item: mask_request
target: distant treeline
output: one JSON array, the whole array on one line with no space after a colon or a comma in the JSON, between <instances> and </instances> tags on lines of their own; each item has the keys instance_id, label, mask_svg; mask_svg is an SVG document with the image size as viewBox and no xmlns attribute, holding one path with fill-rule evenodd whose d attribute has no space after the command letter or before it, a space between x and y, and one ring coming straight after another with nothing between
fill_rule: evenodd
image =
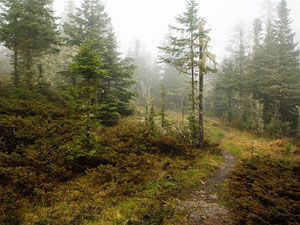
<instances>
[{"instance_id":1,"label":"distant treeline","mask_svg":"<svg viewBox=\"0 0 300 225\"><path fill-rule=\"evenodd\" d=\"M254 130L259 133L266 131L273 135L283 135L300 136L300 83L299 50L294 39L295 35L290 25L291 23L289 16L290 11L287 6L286 0L281 0L274 10L270 2L267 11L268 18L266 20L256 19L253 24L253 30L251 34L252 40L248 40L243 28L238 31L231 50L226 58L222 62L218 75L213 80L213 88L209 93L206 99L206 111L211 115L216 116L233 123L241 127ZM246 44L252 42L251 46Z\"/></svg>"}]
</instances>

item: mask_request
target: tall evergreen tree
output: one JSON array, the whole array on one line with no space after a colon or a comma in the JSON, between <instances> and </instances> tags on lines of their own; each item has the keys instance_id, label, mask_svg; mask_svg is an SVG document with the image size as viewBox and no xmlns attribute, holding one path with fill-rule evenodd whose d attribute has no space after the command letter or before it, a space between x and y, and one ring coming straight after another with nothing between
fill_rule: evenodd
<instances>
[{"instance_id":1,"label":"tall evergreen tree","mask_svg":"<svg viewBox=\"0 0 300 225\"><path fill-rule=\"evenodd\" d=\"M198 40L198 54L197 54L199 58L198 64L199 82L198 80L199 87L198 91L199 95L198 102L199 107L198 112L199 132L198 143L200 147L204 147L204 117L203 119L204 107L203 101L204 95L204 74L208 73L209 72L216 72L215 65L216 67L215 56L211 54L208 50L209 43L210 39L208 36L209 30L205 30L204 25L205 25L205 21L203 19L199 21Z\"/></svg>"},{"instance_id":2,"label":"tall evergreen tree","mask_svg":"<svg viewBox=\"0 0 300 225\"><path fill-rule=\"evenodd\" d=\"M4 44L7 48L13 51L13 57L12 55L13 61L12 60L13 68L13 77L12 79L15 86L19 88L21 80L20 82L19 59L19 55L22 41L21 39L22 25L20 22L24 15L24 9L22 6L22 1L17 0L5 1L1 0L0 10L1 14L0 15L0 39Z\"/></svg>"},{"instance_id":3,"label":"tall evergreen tree","mask_svg":"<svg viewBox=\"0 0 300 225\"><path fill-rule=\"evenodd\" d=\"M289 16L290 11L287 6L286 0L281 0L276 7L276 15L275 17L270 2L268 3L266 28L264 38L262 34L262 24L260 20L256 19L254 23L253 38L253 47L249 59L248 59L241 41L231 58L234 63L233 77L232 84L234 84L232 90L238 94L237 96L243 96L243 106L239 103L242 98L238 97L237 112L234 116L239 119L239 125L248 128L254 129L260 133L265 127L268 132L275 135L282 134L289 135L297 133L298 125L298 107L300 104L300 62L299 51L294 40L295 34L290 27L291 23ZM217 115L225 105L221 95L222 91L215 88L213 96L219 100L218 107L215 111ZM217 80L215 87L224 87L225 82L224 77ZM228 65L225 64L221 67L223 72L227 71ZM244 112L241 118L241 112Z\"/></svg>"},{"instance_id":4,"label":"tall evergreen tree","mask_svg":"<svg viewBox=\"0 0 300 225\"><path fill-rule=\"evenodd\" d=\"M77 8L75 15L70 15L70 22L63 25L66 36L67 43L71 46L79 46L83 43L91 41L93 42L93 46L91 46L103 60L102 69L107 71L107 75L101 78L101 80L98 84L98 89L100 90L97 101L99 104L99 108L97 116L101 119L102 123L107 125L111 125L117 122L119 115L127 115L132 112L129 107L129 102L134 96L129 90L133 83L131 79L134 68L131 64L129 59L121 59L120 54L117 50L117 45L116 40L109 17L105 12L104 4L100 1L92 0L84 0L82 3L81 8Z\"/></svg>"},{"instance_id":5,"label":"tall evergreen tree","mask_svg":"<svg viewBox=\"0 0 300 225\"><path fill-rule=\"evenodd\" d=\"M262 79L264 75L263 71L264 63L263 51L262 36L262 23L260 19L255 19L253 26L253 30L252 37L253 41L252 52L250 56L249 65L249 70L248 77L249 81L250 91L254 98L255 99L261 99L262 97L261 89L263 88Z\"/></svg>"},{"instance_id":6,"label":"tall evergreen tree","mask_svg":"<svg viewBox=\"0 0 300 225\"><path fill-rule=\"evenodd\" d=\"M181 112L182 106L182 100L184 96L188 96L189 90L188 78L186 76L182 76L178 70L173 66L170 64L160 64L160 75L166 85L165 86L166 97L167 101L166 103L166 107L173 110L180 110ZM162 46L163 47L169 47L171 43L169 39L169 36L173 36L171 29L167 34L163 41ZM169 59L173 58L172 54L169 54L164 52L160 52L160 56L163 58L169 58Z\"/></svg>"},{"instance_id":7,"label":"tall evergreen tree","mask_svg":"<svg viewBox=\"0 0 300 225\"><path fill-rule=\"evenodd\" d=\"M281 0L276 9L277 13L277 17L275 21L276 43L276 48L277 52L276 57L276 66L275 75L278 80L280 87L278 91L278 99L280 103L280 110L282 121L291 123L293 128L296 128L297 119L291 111L296 111L296 106L300 104L300 86L299 79L300 81L299 59L299 51L297 48L297 44L294 40L295 34L290 27L291 23L289 16L290 11L287 7L286 0Z\"/></svg>"},{"instance_id":8,"label":"tall evergreen tree","mask_svg":"<svg viewBox=\"0 0 300 225\"><path fill-rule=\"evenodd\" d=\"M214 61L214 57L208 52L208 45L209 39L207 35L208 31L204 27L205 21L198 16L198 5L195 0L189 0L187 3L186 12L176 18L179 27L169 26L178 35L170 36L170 46L160 47L160 49L173 57L161 57L162 62L173 65L180 72L189 76L191 85L190 104L191 104L189 117L192 142L195 146L197 137L198 135L198 143L202 148L204 144L203 121L203 75L209 71L213 71L214 70L207 65L207 60L211 60ZM198 111L199 113L199 121L198 133L197 131L196 108L197 103L196 98L196 94L197 74L199 87L198 91L199 95L198 101L199 107Z\"/></svg>"},{"instance_id":9,"label":"tall evergreen tree","mask_svg":"<svg viewBox=\"0 0 300 225\"><path fill-rule=\"evenodd\" d=\"M196 115L195 117L196 109L195 89L196 87L196 74L197 60L196 56L198 37L199 22L198 7L198 3L194 0L190 0L187 2L186 11L182 14L175 18L179 26L178 27L170 26L171 30L175 30L173 31L177 34L169 37L170 42L170 46L160 47L161 50L173 57L161 57L162 62L173 65L179 72L189 76L190 80L191 87L190 100L190 114L189 118L190 124L192 142L195 144L196 138Z\"/></svg>"},{"instance_id":10,"label":"tall evergreen tree","mask_svg":"<svg viewBox=\"0 0 300 225\"><path fill-rule=\"evenodd\" d=\"M99 51L99 52L104 51L104 37L107 31L109 22L109 18L105 11L104 5L101 1L93 0L83 0L81 6L81 7L76 8L76 13L73 15L69 15L70 21L64 24L64 33L68 36L67 43L72 46L80 46L80 44L84 43L90 40L98 41L93 47Z\"/></svg>"},{"instance_id":11,"label":"tall evergreen tree","mask_svg":"<svg viewBox=\"0 0 300 225\"><path fill-rule=\"evenodd\" d=\"M14 79L15 84L19 83L20 78L19 59L21 57L25 73L25 79L28 86L32 86L35 73L35 64L34 60L44 54L56 51L56 47L59 43L57 28L51 7L52 0L42 0L38 1L32 0L23 1L7 0L2 0L3 12L1 15L2 21L0 31L1 40L3 41L8 48L14 51Z\"/></svg>"}]
</instances>

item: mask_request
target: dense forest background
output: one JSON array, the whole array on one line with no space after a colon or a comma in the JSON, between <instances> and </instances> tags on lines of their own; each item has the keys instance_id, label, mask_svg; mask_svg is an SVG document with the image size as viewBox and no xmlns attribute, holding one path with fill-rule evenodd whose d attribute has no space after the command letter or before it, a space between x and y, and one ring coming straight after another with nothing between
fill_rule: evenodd
<instances>
[{"instance_id":1,"label":"dense forest background","mask_svg":"<svg viewBox=\"0 0 300 225\"><path fill-rule=\"evenodd\" d=\"M175 64L160 63L161 59L155 60L138 39L126 53L126 58L118 50L117 42L109 16L105 12L104 6L98 7L91 5L99 3L85 3L77 10L74 1L66 1L63 17L59 20L61 24L56 24L53 8L49 2L40 3L49 8L42 11L33 12L42 15L47 12L47 18L27 18L32 20L32 29L43 29L48 26L47 31L42 34L25 33L21 30L30 27L27 23L25 28L18 22L18 27L12 22L21 16L30 16L22 12L20 3L9 1L2 6L3 14L1 56L0 63L2 80L11 81L16 87L27 86L44 86L52 90L64 89L78 85L82 87L85 79L92 79L91 84L95 87L95 77L87 78L76 74L70 66L76 54L77 49L82 43L93 42L88 48L97 49L101 55L99 59L104 65L102 69L103 74L97 77L99 85L98 90L93 90L95 96L100 89L102 93L98 100L100 108L98 118L107 124L114 124L120 115L126 115L131 113L128 104L130 100L144 107L149 103L150 95L153 95L154 104L159 107L161 100L162 84L164 87L167 109L182 111L183 104L188 111L191 104L189 84L189 77L176 68ZM260 132L267 132L272 135L280 135L295 136L299 135L299 53L298 46L295 40L295 33L291 28L290 11L285 1L275 6L272 2L267 2L263 14L267 17L254 19L252 29L247 29L241 26L236 27L234 35L228 46L228 52L218 67L218 74L205 74L205 108L206 114L218 117L242 127ZM178 32L171 29L162 42L162 47L172 46L170 37ZM167 57L169 53L160 52L160 58ZM33 46L30 42L37 43L38 40L43 44ZM197 74L195 74L195 86L198 81ZM90 15L93 6L95 15ZM18 8L18 12L11 11ZM107 70L111 74L104 74ZM43 25L37 23L49 23Z\"/></svg>"},{"instance_id":2,"label":"dense forest background","mask_svg":"<svg viewBox=\"0 0 300 225\"><path fill-rule=\"evenodd\" d=\"M295 39L295 33L291 28L290 11L285 0L278 1L275 7L270 2L265 10L267 17L254 19L250 33L243 27L237 27L225 58L219 63L210 48L210 31L207 27L206 20L199 15L197 1L189 0L183 13L175 17L176 24L169 25L169 31L159 47L160 54L155 60L139 40L125 53L120 52L111 18L106 12L103 2L96 0L83 0L78 8L72 0L65 1L65 15L61 18L54 17L53 0L0 0L0 200L0 224L83 224L87 221L91 221L121 200L142 190L141 185L152 186L145 200L138 203L136 217L125 224L147 224L142 221L153 221L148 224L162 224L166 215L172 214L175 209L172 204L162 203L166 193L170 196L178 194L172 181L175 171L196 167L204 169L205 177L220 165L220 153L216 146L220 141L220 131L210 127L213 123L205 127L205 117L216 117L229 126L274 138L289 138L295 142L300 138L300 51ZM293 172L300 170L295 162L287 163L275 160L278 165L284 164L291 179L295 178ZM201 179L204 175L191 170L191 175L175 179ZM293 216L292 223L299 218L293 210L287 209ZM201 154L202 165L196 164ZM286 145L289 152L293 147ZM151 185L146 182L154 180Z\"/></svg>"}]
</instances>

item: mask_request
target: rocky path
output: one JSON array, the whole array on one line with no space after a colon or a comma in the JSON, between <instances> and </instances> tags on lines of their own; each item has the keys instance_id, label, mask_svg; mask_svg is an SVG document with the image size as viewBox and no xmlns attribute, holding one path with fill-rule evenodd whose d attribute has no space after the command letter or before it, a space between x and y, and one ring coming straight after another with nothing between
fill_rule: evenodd
<instances>
[{"instance_id":1,"label":"rocky path","mask_svg":"<svg viewBox=\"0 0 300 225\"><path fill-rule=\"evenodd\" d=\"M227 224L228 222L229 213L226 208L216 203L220 202L219 191L220 186L224 181L232 169L233 165L235 161L235 157L231 153L224 149L222 149L222 154L224 158L224 162L218 170L213 176L209 178L198 188L192 192L190 198L178 204L179 209L186 212L185 220L184 225L220 225Z\"/></svg>"}]
</instances>

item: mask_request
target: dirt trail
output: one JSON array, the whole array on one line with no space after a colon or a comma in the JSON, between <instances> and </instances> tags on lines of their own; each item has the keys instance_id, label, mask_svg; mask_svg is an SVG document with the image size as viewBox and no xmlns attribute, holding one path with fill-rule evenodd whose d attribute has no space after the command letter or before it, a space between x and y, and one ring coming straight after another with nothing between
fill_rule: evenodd
<instances>
[{"instance_id":1,"label":"dirt trail","mask_svg":"<svg viewBox=\"0 0 300 225\"><path fill-rule=\"evenodd\" d=\"M184 223L182 224L189 225L220 225L227 224L229 215L229 213L226 208L217 204L220 199L219 194L220 190L220 186L224 181L232 169L235 161L235 157L228 151L224 149L221 149L224 158L224 162L214 175L206 180L205 183L191 193L191 197L189 199L179 203L178 208L183 211L187 212Z\"/></svg>"}]
</instances>

